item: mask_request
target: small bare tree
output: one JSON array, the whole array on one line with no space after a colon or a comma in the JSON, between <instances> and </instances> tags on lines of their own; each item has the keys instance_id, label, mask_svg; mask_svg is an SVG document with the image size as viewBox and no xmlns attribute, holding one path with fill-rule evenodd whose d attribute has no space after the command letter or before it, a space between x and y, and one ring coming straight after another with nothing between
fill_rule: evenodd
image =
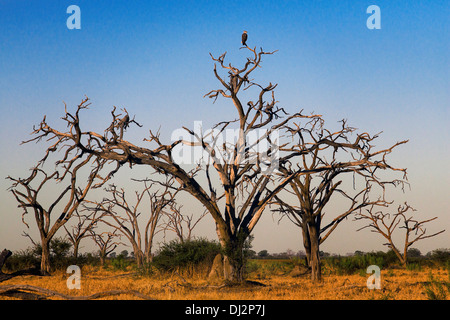
<instances>
[{"instance_id":1,"label":"small bare tree","mask_svg":"<svg viewBox=\"0 0 450 320\"><path fill-rule=\"evenodd\" d=\"M127 198L125 190L112 184L104 190L110 195L99 202L88 201L95 205L87 209L102 213L100 221L116 230L127 238L133 248L134 254L138 267L141 267L144 261L149 262L152 260L152 253L153 239L156 233L161 230L157 230L158 223L163 214L163 210L168 206L173 203L175 195L178 191L172 192L173 179L167 179L165 183L158 184L154 183L149 183L148 180L143 181L145 188L140 192L135 191L135 205L131 204ZM145 200L148 200L148 209L142 209L141 206ZM142 234L142 221L144 222L145 228ZM140 224L141 212L145 212ZM161 185L165 186L162 188L154 188Z\"/></svg>"},{"instance_id":2,"label":"small bare tree","mask_svg":"<svg viewBox=\"0 0 450 320\"><path fill-rule=\"evenodd\" d=\"M93 155L89 155L83 160L84 154L77 154L68 161L69 152L67 152L63 160L56 163L62 167L49 174L37 166L32 169L31 175L26 179L8 177L13 183L10 189L23 211L22 220L27 227L30 227L24 220L26 213L33 212L40 236L42 249L41 264L41 274L49 274L50 270L50 242L58 230L65 225L85 199L88 193L97 177L98 173L102 166ZM89 164L94 164L93 169L87 174L87 181L82 188L79 179L80 169L87 168ZM52 190L53 198L49 204L47 204L48 193L46 187L58 187L56 193ZM50 151L48 151L45 157L38 165L43 165ZM52 218L56 214L56 220L52 223Z\"/></svg>"},{"instance_id":3,"label":"small bare tree","mask_svg":"<svg viewBox=\"0 0 450 320\"><path fill-rule=\"evenodd\" d=\"M112 232L106 232L98 233L93 229L89 229L90 236L99 248L99 255L102 267L105 263L105 260L107 256L115 250L117 246L123 243L119 242L113 240L118 237L121 238L117 234L117 229Z\"/></svg>"},{"instance_id":4,"label":"small bare tree","mask_svg":"<svg viewBox=\"0 0 450 320\"><path fill-rule=\"evenodd\" d=\"M175 233L181 243L191 240L193 231L199 222L206 216L207 212L206 211L196 219L194 221L194 214L189 215L181 213L182 206L175 203L172 203L164 215L166 219L162 226L165 235L167 231L171 231Z\"/></svg>"},{"instance_id":5,"label":"small bare tree","mask_svg":"<svg viewBox=\"0 0 450 320\"><path fill-rule=\"evenodd\" d=\"M408 216L408 211L417 211L406 203L403 205L399 205L396 212L392 214L383 212L382 209L375 211L376 206L371 206L364 210L360 210L354 219L359 220L368 220L369 224L357 230L368 228L373 232L378 233L388 241L385 245L392 249L398 258L402 265L406 266L408 257L407 252L412 245L418 241L437 236L445 231L445 229L430 235L426 235L426 228L423 226L427 223L437 219L437 217L421 221L415 220L413 216ZM405 229L403 248L396 246L394 239L394 232L399 229Z\"/></svg>"},{"instance_id":6,"label":"small bare tree","mask_svg":"<svg viewBox=\"0 0 450 320\"><path fill-rule=\"evenodd\" d=\"M69 240L73 246L73 257L76 258L78 257L79 247L80 243L83 238L89 237L89 231L94 227L96 223L98 218L95 217L96 212L92 212L87 215L81 215L77 209L74 214L77 218L75 225L72 226L70 232L65 225L64 228L68 236Z\"/></svg>"}]
</instances>

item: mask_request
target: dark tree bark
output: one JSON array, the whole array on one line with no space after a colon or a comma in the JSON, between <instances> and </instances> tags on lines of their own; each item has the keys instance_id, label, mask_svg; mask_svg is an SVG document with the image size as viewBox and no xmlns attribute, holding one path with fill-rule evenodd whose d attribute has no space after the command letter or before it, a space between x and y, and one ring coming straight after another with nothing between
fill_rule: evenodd
<instances>
[{"instance_id":1,"label":"dark tree bark","mask_svg":"<svg viewBox=\"0 0 450 320\"><path fill-rule=\"evenodd\" d=\"M12 254L12 252L6 249L4 249L0 254L0 274L3 274L2 269L6 261Z\"/></svg>"}]
</instances>

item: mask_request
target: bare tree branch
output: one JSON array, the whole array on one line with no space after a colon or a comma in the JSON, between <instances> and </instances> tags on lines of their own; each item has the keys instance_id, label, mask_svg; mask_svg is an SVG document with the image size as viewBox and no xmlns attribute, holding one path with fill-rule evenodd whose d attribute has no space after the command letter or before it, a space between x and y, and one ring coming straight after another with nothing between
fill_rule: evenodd
<instances>
[{"instance_id":1,"label":"bare tree branch","mask_svg":"<svg viewBox=\"0 0 450 320\"><path fill-rule=\"evenodd\" d=\"M371 206L365 210L360 210L358 214L356 215L355 220L367 220L369 224L357 230L359 231L368 227L373 232L378 233L388 241L385 245L392 249L402 264L406 266L408 257L407 252L412 245L418 241L437 236L446 231L444 230L426 236L426 229L422 226L429 222L434 221L437 217L422 221L414 220L413 216L407 217L407 211L417 211L405 202L404 205L399 205L397 208L397 212L393 214L386 213L380 210L374 211L375 207ZM403 252L395 245L393 237L394 233L397 229L397 227L405 229L405 235L403 247Z\"/></svg>"}]
</instances>

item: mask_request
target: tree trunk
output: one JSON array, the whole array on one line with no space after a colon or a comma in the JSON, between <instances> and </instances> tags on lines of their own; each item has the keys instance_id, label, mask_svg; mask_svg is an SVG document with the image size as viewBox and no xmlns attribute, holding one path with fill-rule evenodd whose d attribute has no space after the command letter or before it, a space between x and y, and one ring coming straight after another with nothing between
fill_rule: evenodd
<instances>
[{"instance_id":1,"label":"tree trunk","mask_svg":"<svg viewBox=\"0 0 450 320\"><path fill-rule=\"evenodd\" d=\"M390 246L392 250L393 250L397 257L400 261L403 267L406 267L407 261L407 249L405 249L403 257L402 255L398 249L394 246L392 241L390 241L391 245Z\"/></svg>"},{"instance_id":2,"label":"tree trunk","mask_svg":"<svg viewBox=\"0 0 450 320\"><path fill-rule=\"evenodd\" d=\"M73 244L74 248L73 246L73 256L76 260L78 257L79 245L80 241L75 241Z\"/></svg>"},{"instance_id":3,"label":"tree trunk","mask_svg":"<svg viewBox=\"0 0 450 320\"><path fill-rule=\"evenodd\" d=\"M303 223L302 226L303 245L305 249L306 259L306 265L309 269L311 266L311 245L310 236L307 223Z\"/></svg>"},{"instance_id":4,"label":"tree trunk","mask_svg":"<svg viewBox=\"0 0 450 320\"><path fill-rule=\"evenodd\" d=\"M245 264L243 251L244 243L245 239L240 239L234 237L225 243L224 258L223 262L224 266L224 279L229 282L234 283L242 283L244 280L244 274Z\"/></svg>"},{"instance_id":5,"label":"tree trunk","mask_svg":"<svg viewBox=\"0 0 450 320\"><path fill-rule=\"evenodd\" d=\"M234 234L230 236L226 229L222 229L217 226L216 230L219 237L219 241L222 247L224 258L223 257L224 276L224 280L231 283L240 283L244 281L244 257L243 252L244 242L246 238L245 234L240 234L237 236Z\"/></svg>"},{"instance_id":6,"label":"tree trunk","mask_svg":"<svg viewBox=\"0 0 450 320\"><path fill-rule=\"evenodd\" d=\"M41 256L41 274L44 275L49 275L50 273L50 250L49 246L50 242L48 239L41 239L41 245L42 249Z\"/></svg>"},{"instance_id":7,"label":"tree trunk","mask_svg":"<svg viewBox=\"0 0 450 320\"><path fill-rule=\"evenodd\" d=\"M224 270L224 279L229 282L232 283L242 283L244 280L244 264L242 259L236 259L232 257L228 256L225 255L223 260Z\"/></svg>"},{"instance_id":8,"label":"tree trunk","mask_svg":"<svg viewBox=\"0 0 450 320\"><path fill-rule=\"evenodd\" d=\"M319 233L315 225L313 224L314 225L309 225L310 245L311 250L310 253L311 280L314 282L321 281L321 267L319 251Z\"/></svg>"},{"instance_id":9,"label":"tree trunk","mask_svg":"<svg viewBox=\"0 0 450 320\"><path fill-rule=\"evenodd\" d=\"M100 250L100 254L99 254L101 266L104 266L105 264L106 256L106 252L102 250Z\"/></svg>"},{"instance_id":10,"label":"tree trunk","mask_svg":"<svg viewBox=\"0 0 450 320\"><path fill-rule=\"evenodd\" d=\"M134 246L134 254L138 269L139 268L141 268L143 266L144 262L144 255L142 251L136 246Z\"/></svg>"}]
</instances>

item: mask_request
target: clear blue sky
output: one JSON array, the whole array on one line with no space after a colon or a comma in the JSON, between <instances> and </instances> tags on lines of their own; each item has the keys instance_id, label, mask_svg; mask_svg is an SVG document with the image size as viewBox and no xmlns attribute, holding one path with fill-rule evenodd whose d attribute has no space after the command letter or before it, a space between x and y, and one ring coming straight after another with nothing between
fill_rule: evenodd
<instances>
[{"instance_id":1,"label":"clear blue sky","mask_svg":"<svg viewBox=\"0 0 450 320\"><path fill-rule=\"evenodd\" d=\"M243 50L239 50L242 30L247 30L249 35L248 45L280 51L264 60L263 67L255 75L261 81L278 83L276 95L280 105L293 112L300 108L322 114L331 123L346 117L351 125L372 133L384 131L379 145L386 146L402 139L411 139L408 144L398 149L391 157L395 165L408 168L411 188L405 196L424 218L439 215L439 223L429 226L430 231L446 227L447 233L417 246L424 252L441 247L450 247L449 176L449 111L450 101L449 26L450 6L448 1L192 1L42 1L0 0L0 206L0 246L15 250L24 248L29 244L20 234L24 229L12 195L6 190L9 185L3 178L9 175L24 176L40 155L39 146L31 145L19 146L45 114L52 124L61 124L59 119L63 114L63 101L73 107L86 95L91 98L95 109L87 123L97 130L103 130L112 106L125 107L145 126L136 136L139 141L145 137L148 129L157 130L160 125L166 134L183 125L192 127L195 119L214 123L230 117L234 107L221 102L214 104L202 95L217 87L209 52L216 56L227 50L229 62L241 63L245 57ZM268 213L256 229L255 250L267 249L271 252L301 249L299 232L285 221L274 231L272 217ZM381 239L369 233L354 233L355 228L349 220L324 245L324 251L343 253L361 250L383 249ZM367 7L374 4L381 8L381 30L370 30L366 27ZM81 8L81 30L68 30L66 8L73 3ZM213 228L210 221L204 224L205 230Z\"/></svg>"}]
</instances>

